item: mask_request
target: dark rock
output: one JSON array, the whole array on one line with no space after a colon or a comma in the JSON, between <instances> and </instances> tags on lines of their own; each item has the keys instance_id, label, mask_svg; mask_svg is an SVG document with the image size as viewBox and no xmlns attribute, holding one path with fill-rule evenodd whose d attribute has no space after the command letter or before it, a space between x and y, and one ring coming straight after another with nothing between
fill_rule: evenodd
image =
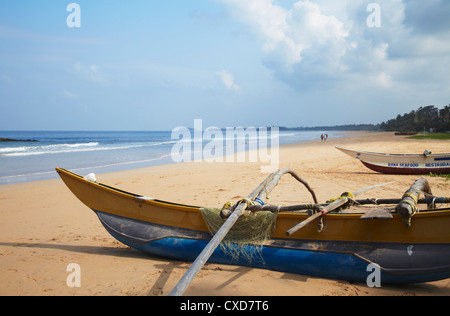
<instances>
[{"instance_id":1,"label":"dark rock","mask_svg":"<svg viewBox=\"0 0 450 316\"><path fill-rule=\"evenodd\" d=\"M37 142L37 140L28 139L24 140L15 139L5 138L0 138L0 142Z\"/></svg>"}]
</instances>

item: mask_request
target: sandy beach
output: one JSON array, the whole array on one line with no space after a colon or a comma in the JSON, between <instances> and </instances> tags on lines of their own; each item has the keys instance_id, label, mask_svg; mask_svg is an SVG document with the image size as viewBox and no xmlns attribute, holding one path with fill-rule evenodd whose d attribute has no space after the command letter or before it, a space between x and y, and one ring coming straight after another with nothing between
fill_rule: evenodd
<instances>
[{"instance_id":1,"label":"sandy beach","mask_svg":"<svg viewBox=\"0 0 450 316\"><path fill-rule=\"evenodd\" d=\"M91 295L167 296L191 264L147 255L120 244L105 231L95 214L80 202L59 179L0 186L0 295L37 295L41 296L66 295ZM330 139L324 143L319 140L282 146L280 150L280 168L291 168L310 184L321 202L338 196L345 191L353 191L379 183L396 181L391 185L373 190L364 197L399 198L419 176L387 175L375 173L333 147L337 145L368 151L398 153L422 153L425 149L436 153L449 152L450 141L416 140L387 133L354 132L348 138ZM192 162L153 167L109 174L97 174L98 181L124 190L173 202L196 205L218 207L229 201L245 197L268 176L261 173L259 163L224 163ZM216 296L239 295L245 296L360 295L450 295L450 279L430 283L405 286L385 286L370 289L366 285L242 267L213 264L207 264L184 294L194 296ZM279 205L287 205L310 202L310 194L291 177L285 177L270 196L270 202ZM429 181L433 194L437 196L450 196L450 182L442 177L423 176ZM71 262L81 266L81 288L69 288L66 281L70 273L66 269Z\"/></svg>"}]
</instances>

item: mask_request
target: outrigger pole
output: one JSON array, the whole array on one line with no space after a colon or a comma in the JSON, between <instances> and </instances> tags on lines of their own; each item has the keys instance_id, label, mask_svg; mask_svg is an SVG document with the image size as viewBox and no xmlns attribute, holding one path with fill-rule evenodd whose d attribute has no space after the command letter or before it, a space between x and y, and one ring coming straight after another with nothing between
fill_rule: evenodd
<instances>
[{"instance_id":1,"label":"outrigger pole","mask_svg":"<svg viewBox=\"0 0 450 316\"><path fill-rule=\"evenodd\" d=\"M340 207L347 203L351 199L368 191L372 189L390 184L394 182L389 182L387 183L383 183L368 187L352 193L348 192L335 201L328 205L319 212L309 217L309 218L298 224L286 232L286 236L290 236L310 223L316 219L319 218Z\"/></svg>"}]
</instances>

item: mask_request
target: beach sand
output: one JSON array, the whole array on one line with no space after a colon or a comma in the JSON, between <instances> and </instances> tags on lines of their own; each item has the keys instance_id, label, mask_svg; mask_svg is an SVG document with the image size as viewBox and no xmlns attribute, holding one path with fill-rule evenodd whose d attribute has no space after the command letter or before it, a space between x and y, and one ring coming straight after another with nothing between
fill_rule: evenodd
<instances>
[{"instance_id":1,"label":"beach sand","mask_svg":"<svg viewBox=\"0 0 450 316\"><path fill-rule=\"evenodd\" d=\"M129 248L116 241L105 231L95 214L80 202L59 179L0 186L0 295L128 295L149 296L168 295L189 267L189 263L173 261L145 254ZM436 153L449 151L450 141L414 140L388 133L355 132L346 138L313 141L282 146L280 150L280 168L292 168L314 189L320 202L340 195L343 191L354 191L371 185L392 181L396 183L370 191L365 197L399 198L419 176L384 175L373 172L357 161L336 150L334 145L375 152L408 153L421 153L426 149ZM97 181L131 192L164 200L186 204L219 207L228 201L245 197L268 176L260 172L260 165L256 163L221 163L193 162L167 165L110 174L97 174ZM379 288L369 288L365 285L243 267L212 264L207 264L184 294L194 296L214 296L343 295L450 295L450 279L429 283L404 286L383 286ZM272 204L287 205L311 202L310 194L298 183L287 175L269 197ZM425 176L436 196L450 196L450 182L442 177ZM81 288L69 288L66 281L70 273L67 268L70 263L77 263L81 269Z\"/></svg>"}]
</instances>

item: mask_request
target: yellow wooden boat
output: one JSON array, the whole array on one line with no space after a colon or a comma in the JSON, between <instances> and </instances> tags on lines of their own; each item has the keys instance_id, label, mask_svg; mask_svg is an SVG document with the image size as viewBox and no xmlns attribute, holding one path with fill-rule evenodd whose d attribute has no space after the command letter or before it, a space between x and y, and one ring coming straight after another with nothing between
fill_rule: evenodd
<instances>
[{"instance_id":1,"label":"yellow wooden boat","mask_svg":"<svg viewBox=\"0 0 450 316\"><path fill-rule=\"evenodd\" d=\"M374 219L360 220L363 214L345 213L329 214L323 218L323 229L319 232L316 224L309 225L289 236L285 233L299 223L310 217L306 212L278 213L276 227L269 238L259 250L258 258L251 260L241 257L235 258L218 246L208 262L247 266L318 277L362 282L366 282L371 272L368 265L379 266L382 284L399 284L425 282L450 278L450 209L434 209L419 212L413 217L411 227L406 227L402 218L393 211L389 220ZM81 176L59 167L57 171L63 181L78 199L95 212L108 232L119 241L131 247L151 254L184 261L193 261L212 238L211 234L200 211L200 207L168 202L131 193L100 183L88 180Z\"/></svg>"}]
</instances>

